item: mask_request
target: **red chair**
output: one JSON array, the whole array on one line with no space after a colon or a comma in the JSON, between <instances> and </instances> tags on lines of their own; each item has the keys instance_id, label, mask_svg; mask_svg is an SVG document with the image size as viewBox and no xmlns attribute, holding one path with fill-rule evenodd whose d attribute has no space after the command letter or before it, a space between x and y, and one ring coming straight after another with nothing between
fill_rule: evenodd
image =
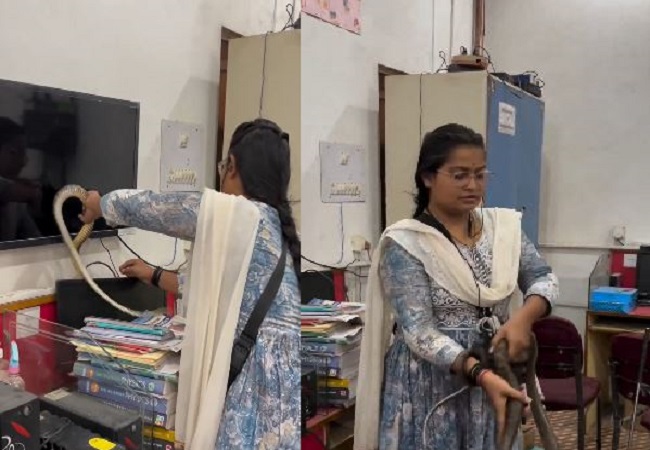
<instances>
[{"instance_id":1,"label":"red chair","mask_svg":"<svg viewBox=\"0 0 650 450\"><path fill-rule=\"evenodd\" d=\"M612 449L617 450L619 446L621 424L631 418L624 417L624 407L622 397L632 402L636 401L637 385L639 386L638 405L650 406L650 358L644 357L643 352L644 335L633 333L623 333L612 337L611 356L609 360L613 415L613 426ZM643 427L650 430L650 409L640 412L640 422ZM650 334L646 334L646 340ZM633 428L630 428L630 436ZM629 435L628 441L632 439Z\"/></svg>"},{"instance_id":2,"label":"red chair","mask_svg":"<svg viewBox=\"0 0 650 450\"><path fill-rule=\"evenodd\" d=\"M599 395L601 387L597 379L584 376L582 372L583 358L583 348L582 339L578 331L572 322L558 317L551 316L540 320L534 324L533 329L538 345L538 358L536 370L547 411L577 411L578 423L578 450L584 450L585 446L586 424L585 409L595 402L597 409L597 426L596 449L601 450L601 416Z\"/></svg>"}]
</instances>

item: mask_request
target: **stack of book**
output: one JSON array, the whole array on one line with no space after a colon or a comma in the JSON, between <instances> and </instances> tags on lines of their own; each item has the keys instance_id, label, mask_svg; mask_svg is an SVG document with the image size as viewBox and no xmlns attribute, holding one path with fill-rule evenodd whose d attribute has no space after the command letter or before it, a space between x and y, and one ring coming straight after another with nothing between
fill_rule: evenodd
<instances>
[{"instance_id":1,"label":"stack of book","mask_svg":"<svg viewBox=\"0 0 650 450\"><path fill-rule=\"evenodd\" d=\"M334 406L347 407L354 403L356 396L361 336L363 325L364 305L360 303L331 301L327 300L313 299L306 305L301 305L302 366L315 369L318 379L318 406Z\"/></svg>"},{"instance_id":2,"label":"stack of book","mask_svg":"<svg viewBox=\"0 0 650 450\"><path fill-rule=\"evenodd\" d=\"M130 322L92 317L86 318L84 328L75 331L72 341L79 353L72 372L77 378L78 391L92 396L119 409L133 410L141 414L149 432L145 433L145 441L152 441L146 448L166 450L173 447L173 434L178 385L179 356L184 330L184 323L181 318L160 316L149 314Z\"/></svg>"}]
</instances>

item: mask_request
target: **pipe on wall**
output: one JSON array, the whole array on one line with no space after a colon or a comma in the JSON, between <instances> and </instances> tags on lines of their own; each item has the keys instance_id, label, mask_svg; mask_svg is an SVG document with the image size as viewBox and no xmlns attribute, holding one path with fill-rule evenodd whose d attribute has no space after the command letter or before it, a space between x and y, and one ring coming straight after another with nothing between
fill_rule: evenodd
<instances>
[{"instance_id":1,"label":"pipe on wall","mask_svg":"<svg viewBox=\"0 0 650 450\"><path fill-rule=\"evenodd\" d=\"M474 0L473 40L472 44L473 48L473 52L478 51L484 47L485 28L485 0Z\"/></svg>"}]
</instances>

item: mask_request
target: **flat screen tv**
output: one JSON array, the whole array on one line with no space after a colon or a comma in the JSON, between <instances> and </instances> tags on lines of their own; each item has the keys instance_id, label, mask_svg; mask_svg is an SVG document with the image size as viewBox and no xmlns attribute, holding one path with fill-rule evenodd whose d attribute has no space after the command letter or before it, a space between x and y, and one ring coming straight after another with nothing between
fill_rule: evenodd
<instances>
[{"instance_id":1,"label":"flat screen tv","mask_svg":"<svg viewBox=\"0 0 650 450\"><path fill-rule=\"evenodd\" d=\"M0 250L62 242L60 232L53 218L53 199L56 192L65 185L75 184L102 192L123 188L135 188L137 184L137 167L139 116L139 104L132 102L11 81L0 80ZM64 204L63 213L68 230L74 235L83 226L78 216L81 211L81 202L71 198ZM93 237L115 236L118 232L101 220L95 224Z\"/></svg>"}]
</instances>

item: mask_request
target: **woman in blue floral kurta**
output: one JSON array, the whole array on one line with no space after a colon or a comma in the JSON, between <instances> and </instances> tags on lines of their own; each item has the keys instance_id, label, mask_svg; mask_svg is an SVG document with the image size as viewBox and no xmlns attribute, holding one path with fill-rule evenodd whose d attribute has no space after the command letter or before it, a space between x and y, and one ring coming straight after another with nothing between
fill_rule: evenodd
<instances>
[{"instance_id":1,"label":"woman in blue floral kurta","mask_svg":"<svg viewBox=\"0 0 650 450\"><path fill-rule=\"evenodd\" d=\"M443 404L426 424L425 419L436 403L466 385L457 375L468 370L468 366L458 367L460 355L480 338L476 326L480 316L478 308L453 296L428 275L422 263L394 241L390 240L385 244L380 261L380 270L385 298L390 301L397 323L395 338L386 355L380 425L380 449L402 450L494 450L497 428L493 405L511 395L503 385L503 381L494 374L486 375L478 387ZM416 178L419 191L417 217L423 214L434 216L447 228L454 242L480 283L490 286L492 273L492 236L480 229L474 234L481 215L472 212L479 204L483 195L487 173L482 138L467 128L451 124L429 133L423 142ZM492 311L503 325L498 337L508 339L513 356L525 345L524 341L534 320L548 313L558 294L557 280L530 241L523 235L520 260L518 284L524 294L525 304L509 319L509 299L499 302Z\"/></svg>"},{"instance_id":2,"label":"woman in blue floral kurta","mask_svg":"<svg viewBox=\"0 0 650 450\"><path fill-rule=\"evenodd\" d=\"M235 132L229 156L220 166L221 190L227 193L239 194L237 184L260 210L260 221L246 282L236 334L240 334L279 260L283 240L288 242L292 258L287 258L282 285L259 330L257 341L240 374L228 391L217 438L216 449L273 449L292 450L300 447L300 405L298 396L300 391L300 332L299 311L300 299L296 268L299 255L299 244L290 214L286 198L289 165L288 150L284 137L277 127L270 122L258 120L241 126ZM202 193L167 193L161 194L139 190L117 190L100 197L94 192L86 205L86 214L91 217L102 215L110 225L131 226L187 240L194 240ZM269 177L283 188L280 200L274 199ZM255 185L250 176L267 187L262 193L255 192ZM245 174L246 168L266 166L267 169ZM287 154L280 157L264 154L286 149ZM92 212L95 196L101 211ZM232 170L240 180L229 178ZM257 161L254 166L248 163Z\"/></svg>"}]
</instances>

